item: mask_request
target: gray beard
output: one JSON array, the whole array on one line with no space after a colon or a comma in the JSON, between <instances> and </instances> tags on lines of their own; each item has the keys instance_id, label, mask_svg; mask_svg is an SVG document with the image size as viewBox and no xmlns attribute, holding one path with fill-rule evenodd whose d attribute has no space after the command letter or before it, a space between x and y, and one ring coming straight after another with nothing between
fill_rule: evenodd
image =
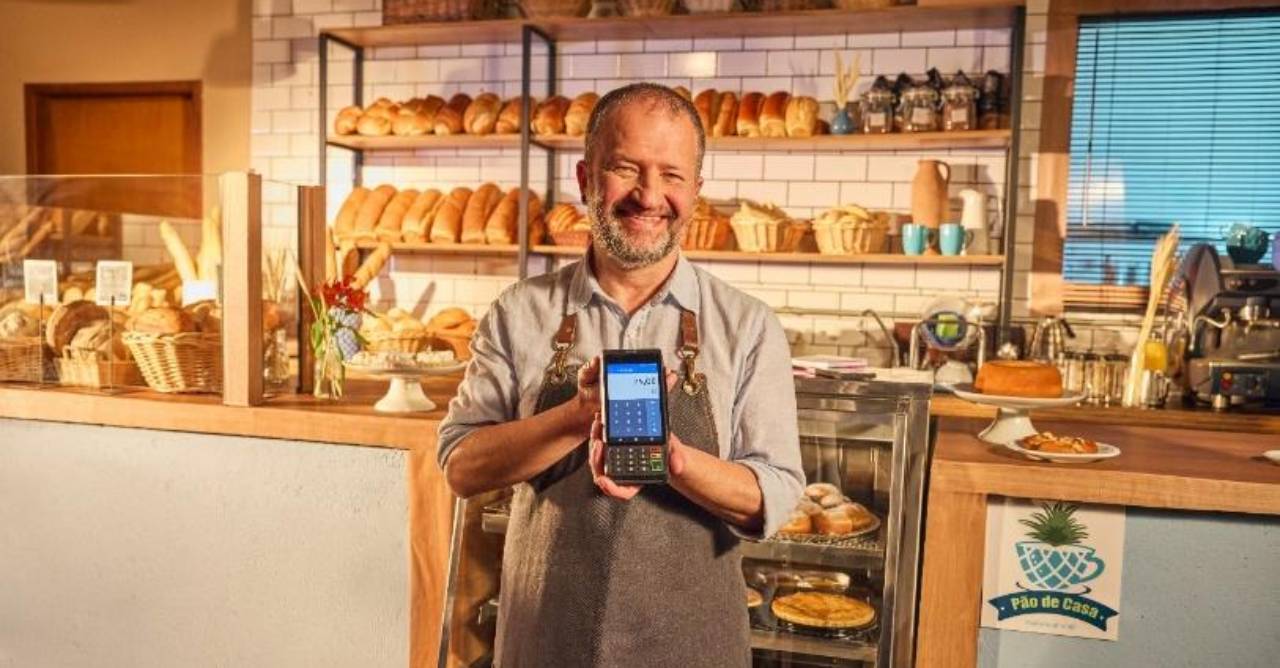
<instances>
[{"instance_id":1,"label":"gray beard","mask_svg":"<svg viewBox=\"0 0 1280 668\"><path fill-rule=\"evenodd\" d=\"M644 247L632 242L626 234L620 221L606 212L602 196L590 196L588 200L588 212L591 222L591 234L594 241L600 244L613 259L625 269L636 269L650 266L664 259L678 246L680 234L685 222L678 220L672 220L667 227L664 239L658 244L648 247Z\"/></svg>"}]
</instances>

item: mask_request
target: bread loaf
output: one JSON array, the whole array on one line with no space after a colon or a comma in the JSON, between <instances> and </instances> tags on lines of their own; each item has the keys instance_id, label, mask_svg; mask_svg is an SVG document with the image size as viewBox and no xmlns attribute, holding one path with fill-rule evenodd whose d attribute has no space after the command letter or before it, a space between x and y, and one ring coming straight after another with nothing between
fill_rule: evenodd
<instances>
[{"instance_id":1,"label":"bread loaf","mask_svg":"<svg viewBox=\"0 0 1280 668\"><path fill-rule=\"evenodd\" d=\"M419 194L418 190L406 189L397 193L388 204L381 215L375 229L375 235L379 240L392 242L400 240L403 220L408 210Z\"/></svg>"},{"instance_id":2,"label":"bread loaf","mask_svg":"<svg viewBox=\"0 0 1280 668\"><path fill-rule=\"evenodd\" d=\"M352 276L358 268L359 257L358 252L353 241L347 241L340 244L336 253L336 263L339 278L346 278Z\"/></svg>"},{"instance_id":3,"label":"bread loaf","mask_svg":"<svg viewBox=\"0 0 1280 668\"><path fill-rule=\"evenodd\" d=\"M45 341L51 350L60 355L63 348L69 344L77 331L92 322L98 320L104 320L110 317L107 309L85 300L78 300L63 305L56 308L45 326Z\"/></svg>"},{"instance_id":4,"label":"bread loaf","mask_svg":"<svg viewBox=\"0 0 1280 668\"><path fill-rule=\"evenodd\" d=\"M378 275L391 255L391 246L386 242L381 242L368 256L354 273L351 282L352 286L358 289L362 289Z\"/></svg>"},{"instance_id":5,"label":"bread loaf","mask_svg":"<svg viewBox=\"0 0 1280 668\"><path fill-rule=\"evenodd\" d=\"M352 191L342 205L333 224L334 235L340 240L355 238L355 222L357 214L370 192L367 188L356 186Z\"/></svg>"},{"instance_id":6,"label":"bread loaf","mask_svg":"<svg viewBox=\"0 0 1280 668\"><path fill-rule=\"evenodd\" d=\"M759 114L759 121L761 137L786 137L785 115L788 101L790 97L788 93L779 91L771 94L765 99Z\"/></svg>"},{"instance_id":7,"label":"bread loaf","mask_svg":"<svg viewBox=\"0 0 1280 668\"><path fill-rule=\"evenodd\" d=\"M464 126L467 134L484 135L493 133L499 113L500 99L495 93L487 92L479 95L469 104L464 113Z\"/></svg>"},{"instance_id":8,"label":"bread loaf","mask_svg":"<svg viewBox=\"0 0 1280 668\"><path fill-rule=\"evenodd\" d=\"M341 135L351 135L356 133L358 121L363 112L359 106L351 105L340 110L337 115L334 122L334 129L336 134Z\"/></svg>"},{"instance_id":9,"label":"bread loaf","mask_svg":"<svg viewBox=\"0 0 1280 668\"><path fill-rule=\"evenodd\" d=\"M503 197L486 222L484 228L484 239L487 244L513 244L517 231L518 208L520 188L513 188Z\"/></svg>"},{"instance_id":10,"label":"bread loaf","mask_svg":"<svg viewBox=\"0 0 1280 668\"><path fill-rule=\"evenodd\" d=\"M475 244L481 244L485 242L485 228L488 218L496 208L503 195L495 183L485 183L477 189L468 199L463 215L462 228L460 238L462 243Z\"/></svg>"},{"instance_id":11,"label":"bread loaf","mask_svg":"<svg viewBox=\"0 0 1280 668\"><path fill-rule=\"evenodd\" d=\"M433 121L425 114L417 111L407 110L402 110L392 122L392 133L397 136L421 136L433 131Z\"/></svg>"},{"instance_id":12,"label":"bread loaf","mask_svg":"<svg viewBox=\"0 0 1280 668\"><path fill-rule=\"evenodd\" d=\"M457 93L437 113L434 120L434 134L439 135L450 135L463 133L465 127L463 121L465 112L471 101L471 97L463 93Z\"/></svg>"},{"instance_id":13,"label":"bread loaf","mask_svg":"<svg viewBox=\"0 0 1280 668\"><path fill-rule=\"evenodd\" d=\"M585 134L590 116L599 99L598 95L593 92L586 92L576 97L570 105L565 116L565 133L571 136L581 136Z\"/></svg>"},{"instance_id":14,"label":"bread loaf","mask_svg":"<svg viewBox=\"0 0 1280 668\"><path fill-rule=\"evenodd\" d=\"M392 186L384 184L379 186L368 194L358 210L351 238L374 238L376 226L384 210L396 193L396 189ZM343 239L339 237L338 241L342 243Z\"/></svg>"},{"instance_id":15,"label":"bread loaf","mask_svg":"<svg viewBox=\"0 0 1280 668\"><path fill-rule=\"evenodd\" d=\"M460 238L463 212L471 195L472 191L465 187L457 187L440 204L430 229L430 240L434 243L457 243Z\"/></svg>"},{"instance_id":16,"label":"bread loaf","mask_svg":"<svg viewBox=\"0 0 1280 668\"><path fill-rule=\"evenodd\" d=\"M787 136L797 138L805 138L814 136L817 126L818 103L814 98L807 96L794 96L789 99L786 109L785 118L786 132Z\"/></svg>"},{"instance_id":17,"label":"bread loaf","mask_svg":"<svg viewBox=\"0 0 1280 668\"><path fill-rule=\"evenodd\" d=\"M495 127L495 133L500 134L511 134L520 132L520 121L522 110L522 103L523 97L515 97L504 104L499 114Z\"/></svg>"},{"instance_id":18,"label":"bread loaf","mask_svg":"<svg viewBox=\"0 0 1280 668\"><path fill-rule=\"evenodd\" d=\"M162 307L148 310L137 316L130 321L128 326L131 331L142 333L161 334L175 334L193 332L197 331L197 326L193 317L186 311L174 308Z\"/></svg>"},{"instance_id":19,"label":"bread loaf","mask_svg":"<svg viewBox=\"0 0 1280 668\"><path fill-rule=\"evenodd\" d=\"M431 222L437 208L442 200L442 193L435 189L429 189L420 193L410 206L402 222L401 230L403 241L417 243L425 243L429 237Z\"/></svg>"},{"instance_id":20,"label":"bread loaf","mask_svg":"<svg viewBox=\"0 0 1280 668\"><path fill-rule=\"evenodd\" d=\"M699 120L706 136L710 136L714 124L718 118L718 109L720 102L719 92L714 89L708 89L699 93L694 100L694 105L698 115Z\"/></svg>"},{"instance_id":21,"label":"bread loaf","mask_svg":"<svg viewBox=\"0 0 1280 668\"><path fill-rule=\"evenodd\" d=\"M423 116L424 116L428 124L428 133L434 132L434 124L435 118L439 111L445 104L445 100L438 96L430 95L425 98L419 98L416 107L416 111Z\"/></svg>"},{"instance_id":22,"label":"bread loaf","mask_svg":"<svg viewBox=\"0 0 1280 668\"><path fill-rule=\"evenodd\" d=\"M357 130L360 135L367 136L385 136L391 133L392 123L390 119L379 115L364 114L357 120Z\"/></svg>"},{"instance_id":23,"label":"bread loaf","mask_svg":"<svg viewBox=\"0 0 1280 668\"><path fill-rule=\"evenodd\" d=\"M469 313L464 309L457 307L449 307L440 311L426 323L426 329L431 332L442 330L454 329L464 324L472 319Z\"/></svg>"},{"instance_id":24,"label":"bread loaf","mask_svg":"<svg viewBox=\"0 0 1280 668\"><path fill-rule=\"evenodd\" d=\"M551 135L565 133L565 115L570 104L569 100L563 96L557 95L551 97L539 104L532 120L532 130L537 135Z\"/></svg>"},{"instance_id":25,"label":"bread loaf","mask_svg":"<svg viewBox=\"0 0 1280 668\"><path fill-rule=\"evenodd\" d=\"M718 113L712 129L711 136L715 137L734 136L736 132L738 98L733 92L725 92L720 95Z\"/></svg>"},{"instance_id":26,"label":"bread loaf","mask_svg":"<svg viewBox=\"0 0 1280 668\"><path fill-rule=\"evenodd\" d=\"M761 136L759 120L759 114L765 98L763 94L758 92L751 92L744 95L739 104L736 122L736 131L738 136L753 137Z\"/></svg>"}]
</instances>

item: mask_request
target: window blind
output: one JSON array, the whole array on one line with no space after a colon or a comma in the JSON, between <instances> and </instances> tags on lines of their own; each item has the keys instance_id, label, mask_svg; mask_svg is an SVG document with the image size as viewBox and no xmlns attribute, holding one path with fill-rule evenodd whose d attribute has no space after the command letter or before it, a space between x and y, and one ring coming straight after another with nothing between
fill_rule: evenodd
<instances>
[{"instance_id":1,"label":"window blind","mask_svg":"<svg viewBox=\"0 0 1280 668\"><path fill-rule=\"evenodd\" d=\"M1222 231L1237 221L1280 233L1280 12L1264 13L1080 19L1070 145L1070 166L1063 270L1068 308L1125 308L1144 303L1154 242L1175 222L1181 227L1181 250L1195 242L1214 242L1223 254Z\"/></svg>"}]
</instances>

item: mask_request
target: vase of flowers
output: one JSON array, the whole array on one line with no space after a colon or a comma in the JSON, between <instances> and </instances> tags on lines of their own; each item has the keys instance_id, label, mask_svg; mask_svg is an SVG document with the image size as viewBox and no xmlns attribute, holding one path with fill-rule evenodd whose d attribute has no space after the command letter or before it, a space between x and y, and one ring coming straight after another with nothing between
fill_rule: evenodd
<instances>
[{"instance_id":1,"label":"vase of flowers","mask_svg":"<svg viewBox=\"0 0 1280 668\"><path fill-rule=\"evenodd\" d=\"M348 279L321 284L315 296L305 290L305 281L299 280L313 314L313 320L310 330L310 343L314 358L313 395L322 398L338 398L342 397L345 372L343 362L354 356L365 345L359 331L368 296L367 292L353 285Z\"/></svg>"}]
</instances>

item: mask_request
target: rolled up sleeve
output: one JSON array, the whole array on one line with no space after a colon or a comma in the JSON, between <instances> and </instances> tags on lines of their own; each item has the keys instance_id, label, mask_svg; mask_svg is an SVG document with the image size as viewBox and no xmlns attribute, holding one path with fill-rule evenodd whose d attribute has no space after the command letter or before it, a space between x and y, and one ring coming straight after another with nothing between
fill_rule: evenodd
<instances>
[{"instance_id":1,"label":"rolled up sleeve","mask_svg":"<svg viewBox=\"0 0 1280 668\"><path fill-rule=\"evenodd\" d=\"M472 358L466 369L464 378L456 394L449 404L448 411L438 430L438 463L443 468L449 456L462 440L475 429L515 419L518 408L518 381L511 357L507 329L504 325L504 310L500 303L495 303L481 320L471 340Z\"/></svg>"},{"instance_id":2,"label":"rolled up sleeve","mask_svg":"<svg viewBox=\"0 0 1280 668\"><path fill-rule=\"evenodd\" d=\"M790 350L784 331L774 315L767 311L761 314L756 345L747 353L732 414L733 435L731 459L748 467L757 478L763 499L764 520L760 531L753 532L730 526L735 533L744 538L759 539L771 536L786 523L805 486L805 480L801 460Z\"/></svg>"}]
</instances>

